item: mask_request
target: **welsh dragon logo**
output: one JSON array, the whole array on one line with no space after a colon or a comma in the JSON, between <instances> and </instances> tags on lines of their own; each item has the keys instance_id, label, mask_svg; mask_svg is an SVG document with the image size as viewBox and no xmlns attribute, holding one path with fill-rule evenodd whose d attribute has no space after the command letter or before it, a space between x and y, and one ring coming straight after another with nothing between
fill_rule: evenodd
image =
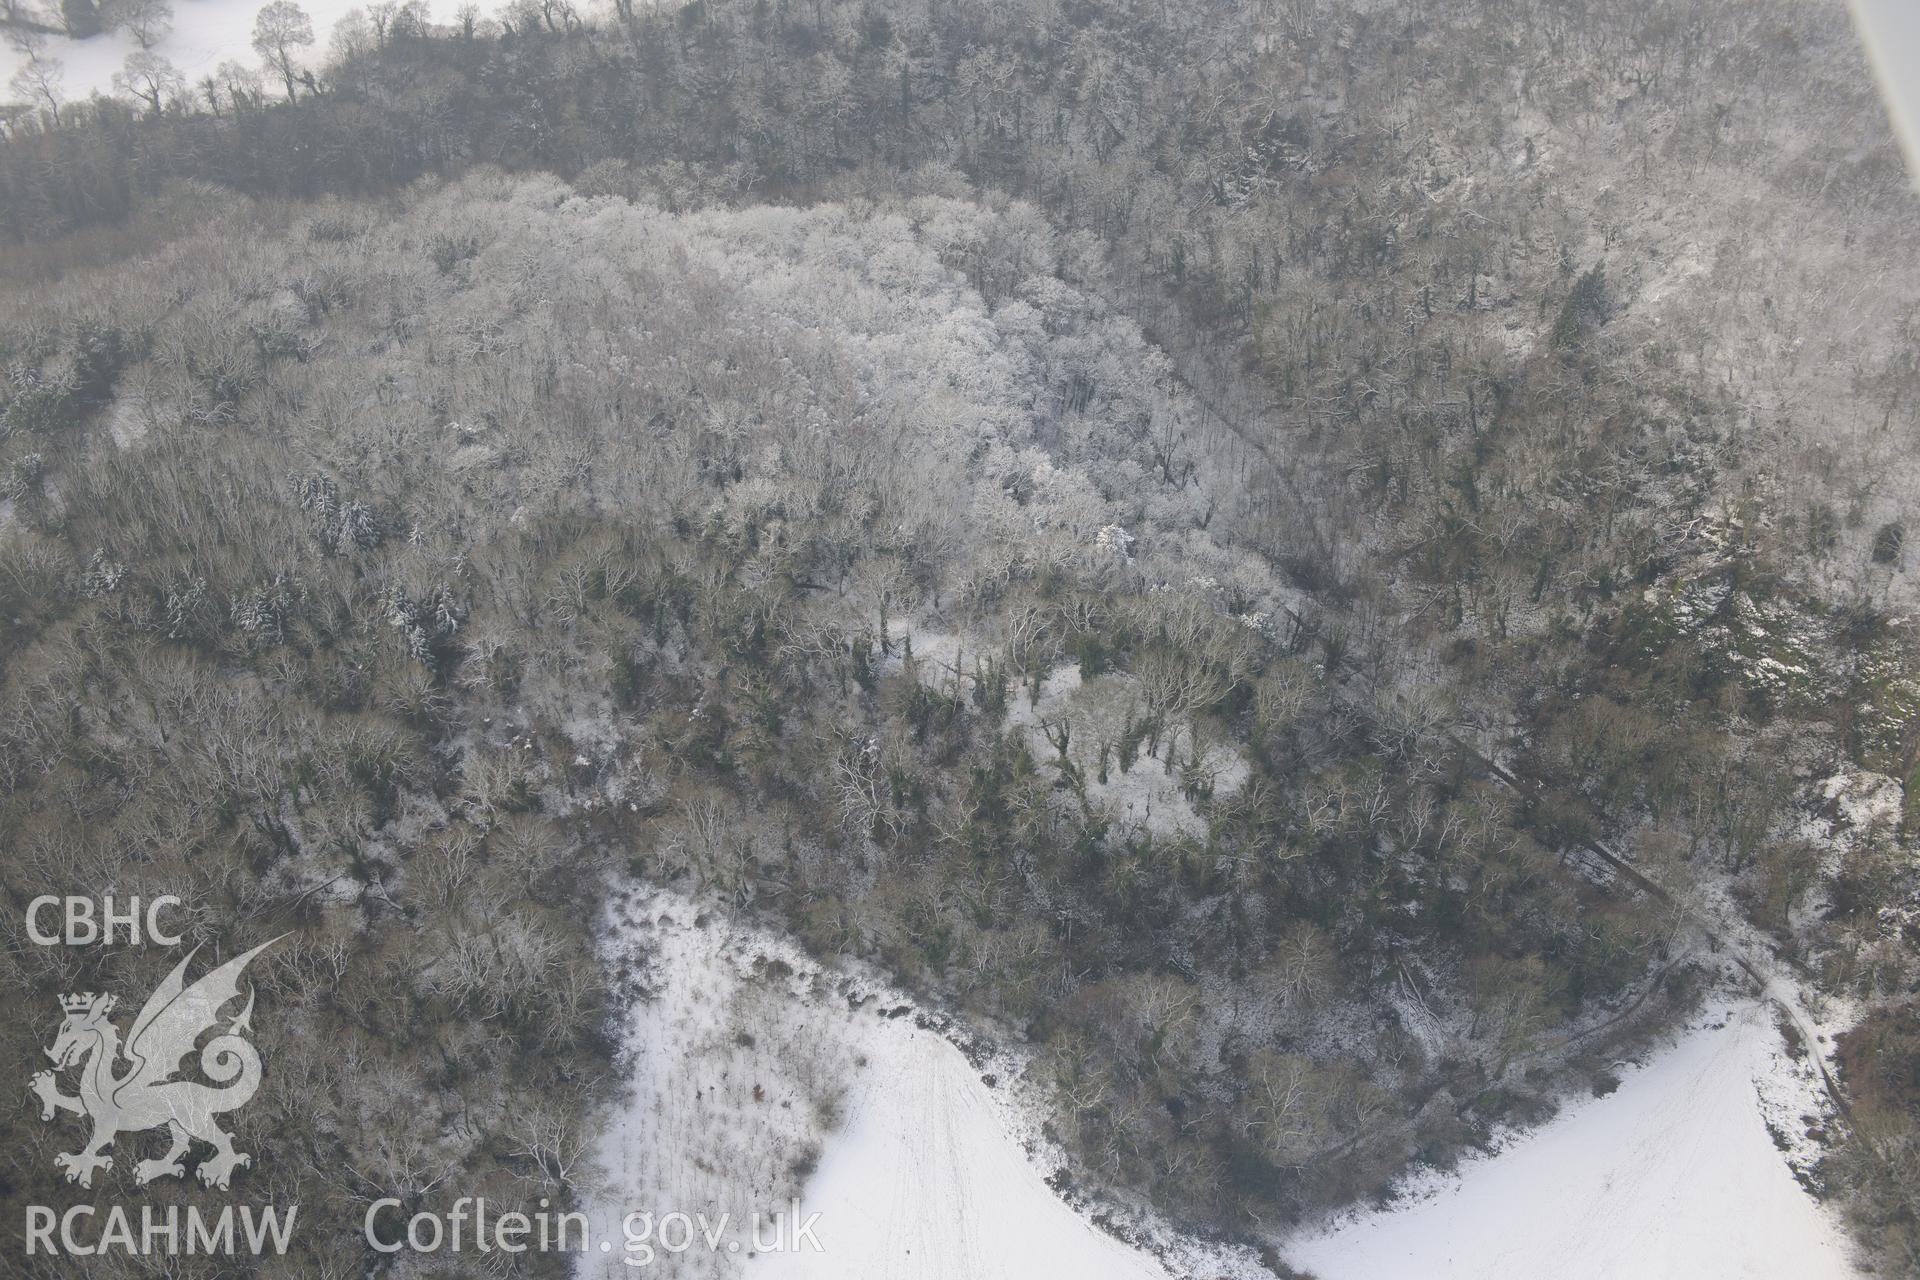
<instances>
[{"instance_id":1,"label":"welsh dragon logo","mask_svg":"<svg viewBox=\"0 0 1920 1280\"><path fill-rule=\"evenodd\" d=\"M188 986L183 976L198 947L187 955L150 996L132 1023L123 1048L119 1030L109 1018L116 1002L114 996L86 993L61 997L65 1019L48 1055L60 1072L79 1064L78 1094L61 1094L54 1071L41 1071L32 1077L31 1088L41 1101L43 1121L65 1111L90 1118L95 1128L82 1151L54 1156L69 1181L90 1188L95 1170L112 1167L112 1157L104 1153L119 1135L166 1126L172 1143L163 1157L138 1161L134 1174L140 1186L162 1176L184 1176L183 1159L194 1139L212 1146L215 1153L200 1164L197 1175L206 1187L227 1189L234 1169L251 1165L251 1156L235 1151L232 1136L216 1125L214 1116L241 1108L255 1094L262 1077L259 1055L246 1036L251 1030L253 991L249 984L245 1008L199 1050L200 1069L214 1084L175 1078L203 1034L219 1028L221 1009L238 997L241 972L278 937L219 966Z\"/></svg>"}]
</instances>

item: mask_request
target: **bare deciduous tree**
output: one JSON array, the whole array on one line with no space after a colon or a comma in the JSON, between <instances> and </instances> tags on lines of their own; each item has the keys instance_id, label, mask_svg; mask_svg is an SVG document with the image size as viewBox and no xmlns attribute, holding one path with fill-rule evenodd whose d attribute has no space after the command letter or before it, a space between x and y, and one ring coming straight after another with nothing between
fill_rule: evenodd
<instances>
[{"instance_id":1,"label":"bare deciduous tree","mask_svg":"<svg viewBox=\"0 0 1920 1280\"><path fill-rule=\"evenodd\" d=\"M128 31L143 50L150 49L171 31L175 14L169 0L116 0L105 13L109 25L121 27Z\"/></svg>"},{"instance_id":2,"label":"bare deciduous tree","mask_svg":"<svg viewBox=\"0 0 1920 1280\"><path fill-rule=\"evenodd\" d=\"M289 101L296 97L297 63L298 50L314 43L315 37L311 19L293 0L271 0L258 12L251 43L273 72L281 76Z\"/></svg>"},{"instance_id":3,"label":"bare deciduous tree","mask_svg":"<svg viewBox=\"0 0 1920 1280\"><path fill-rule=\"evenodd\" d=\"M153 116L160 115L167 99L184 92L184 81L177 69L166 59L143 49L129 55L122 69L114 74L113 83L116 90L145 103Z\"/></svg>"},{"instance_id":4,"label":"bare deciduous tree","mask_svg":"<svg viewBox=\"0 0 1920 1280\"><path fill-rule=\"evenodd\" d=\"M9 80L9 90L34 105L43 105L55 124L60 119L61 87L65 67L61 60L43 57L33 57L20 67Z\"/></svg>"}]
</instances>

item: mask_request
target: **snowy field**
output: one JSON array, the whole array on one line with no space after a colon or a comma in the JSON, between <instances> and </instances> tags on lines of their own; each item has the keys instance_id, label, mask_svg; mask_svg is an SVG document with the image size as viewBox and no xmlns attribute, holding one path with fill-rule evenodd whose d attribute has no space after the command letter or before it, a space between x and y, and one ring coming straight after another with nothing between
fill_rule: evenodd
<instances>
[{"instance_id":1,"label":"snowy field","mask_svg":"<svg viewBox=\"0 0 1920 1280\"><path fill-rule=\"evenodd\" d=\"M823 969L787 941L710 904L667 891L640 890L614 906L609 958L645 994L630 1010L625 1061L632 1092L599 1133L593 1155L599 1174L589 1208L596 1238L620 1238L620 1218L635 1209L729 1215L736 1224L753 1212L779 1212L798 1195L802 1218L816 1213L820 1251L694 1250L655 1258L645 1274L754 1277L771 1280L1023 1280L1043 1261L1046 1280L1166 1280L1173 1273L1152 1254L1119 1241L1054 1192L1045 1179L1058 1162L1038 1136L1018 1057L967 1039L973 1061L903 994L870 976ZM1128 1229L1176 1258L1197 1259L1205 1247L1143 1217L1129 1216ZM1208 1255L1209 1277L1258 1276L1250 1253ZM582 1278L634 1274L617 1251L582 1266Z\"/></svg>"},{"instance_id":2,"label":"snowy field","mask_svg":"<svg viewBox=\"0 0 1920 1280\"><path fill-rule=\"evenodd\" d=\"M1709 1009L1673 1047L1660 1051L1605 1098L1574 1106L1539 1131L1520 1137L1496 1155L1468 1164L1459 1178L1437 1179L1391 1211L1353 1216L1325 1235L1287 1245L1288 1260L1323 1280L1479 1280L1485 1277L1555 1276L1557 1280L1749 1279L1842 1280L1856 1275L1840 1225L1798 1184L1767 1130L1769 1113L1779 1125L1797 1119L1770 1105L1796 1078L1765 1005L1750 1001Z\"/></svg>"},{"instance_id":3,"label":"snowy field","mask_svg":"<svg viewBox=\"0 0 1920 1280\"><path fill-rule=\"evenodd\" d=\"M783 1253L764 1256L752 1273L761 1280L1023 1280L1043 1272L1049 1280L1164 1280L1168 1273L1155 1259L1098 1230L1057 1197L1009 1134L986 1085L960 1052L938 1034L901 1021L869 1026L867 1061L854 1086L845 1129L834 1138L807 1190L806 1208L821 1212L822 1253Z\"/></svg>"},{"instance_id":4,"label":"snowy field","mask_svg":"<svg viewBox=\"0 0 1920 1280\"><path fill-rule=\"evenodd\" d=\"M222 61L233 60L260 71L263 67L251 44L256 16L267 0L174 0L173 31L155 44L153 51L174 65L190 87L214 72ZM62 63L61 81L66 101L83 100L96 93L113 96L112 77L138 45L128 32L119 30L81 40L49 35L39 57ZM304 65L316 69L324 60L335 24L350 12L365 8L365 0L296 0L312 21L316 42L305 50ZM12 44L0 44L0 99L14 99L5 87L26 59ZM452 22L460 0L438 0L428 6L434 23ZM483 0L477 5L483 13L493 12L502 5ZM279 92L273 76L262 74L268 92Z\"/></svg>"},{"instance_id":5,"label":"snowy field","mask_svg":"<svg viewBox=\"0 0 1920 1280\"><path fill-rule=\"evenodd\" d=\"M648 996L632 1006L626 1065L633 1092L597 1137L596 1232L615 1232L619 1214L635 1206L737 1214L783 1208L797 1195L825 1251L696 1254L657 1260L648 1274L754 1276L764 1280L1142 1280L1263 1275L1250 1253L1202 1244L1144 1215L1114 1210L1137 1247L1104 1230L1047 1183L1060 1158L1038 1134L1039 1102L1017 1054L948 1030L875 976L819 966L787 941L701 899L642 889L614 907L613 963ZM1322 1280L1476 1280L1490 1276L1685 1278L1848 1280L1856 1275L1838 1222L1798 1184L1768 1125L1798 1151L1799 1132L1820 1117L1807 1066L1787 1058L1767 1004L1729 997L1710 1004L1670 1046L1654 1050L1608 1097L1571 1101L1556 1120L1448 1173L1416 1177L1389 1211L1349 1213L1317 1233L1280 1242L1287 1263ZM587 1276L623 1274L617 1256L582 1269Z\"/></svg>"}]
</instances>

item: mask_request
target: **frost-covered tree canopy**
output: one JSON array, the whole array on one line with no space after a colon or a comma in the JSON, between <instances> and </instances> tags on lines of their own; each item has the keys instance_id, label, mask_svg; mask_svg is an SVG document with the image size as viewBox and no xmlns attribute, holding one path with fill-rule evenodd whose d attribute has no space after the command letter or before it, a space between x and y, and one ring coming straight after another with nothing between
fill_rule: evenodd
<instances>
[{"instance_id":1,"label":"frost-covered tree canopy","mask_svg":"<svg viewBox=\"0 0 1920 1280\"><path fill-rule=\"evenodd\" d=\"M1832 1193L1890 1274L1920 1258L1919 912L1920 650L1915 647L1914 197L1841 5L1783 0L1124 5L933 3L518 4L437 27L421 7L379 5L327 32L298 4L275 0L252 26L255 53L186 82L161 39L120 68L121 100L69 101L39 8L5 10L23 58L0 142L0 877L11 903L83 889L185 897L194 940L222 949L292 935L259 970L268 1078L247 1139L263 1156L241 1195L309 1206L292 1275L359 1275L373 1264L356 1219L369 1198L585 1201L587 1134L618 1091L620 1026L720 1037L699 1051L744 1073L805 1038L765 1006L798 969L703 993L715 1011L649 1009L649 958L609 951L603 901L673 903L681 943L724 911L730 938L793 938L831 999L833 965L862 966L1019 1058L1073 1183L1259 1238L1590 1092L1716 985L1795 1027L1810 1108L1773 1137L1804 1182ZM832 1116L842 1055L803 1045L767 1085L802 1107L751 1157L752 1088L701 1094L726 1129L704 1147L690 1124L650 1170L698 1168L757 1202L791 1191ZM0 1009L157 980L160 955L0 949ZM48 1129L0 1109L5 1203L53 1194ZM0 1061L35 1058L44 1028L28 1013L0 1020ZM700 1060L663 1073L705 1091Z\"/></svg>"},{"instance_id":2,"label":"frost-covered tree canopy","mask_svg":"<svg viewBox=\"0 0 1920 1280\"><path fill-rule=\"evenodd\" d=\"M1194 400L1136 326L1103 303L1100 255L1023 210L933 196L869 205L671 214L550 181L485 174L411 196L400 215L325 203L279 224L236 210L136 267L70 280L16 316L11 420L47 450L15 486L5 541L13 651L1 742L8 828L23 833L8 883L34 891L140 843L143 884L188 882L204 930L238 913L294 922L315 939L277 980L301 1035L355 1040L410 1090L451 1089L485 1114L528 1086L581 1097L557 1048L588 1043L604 993L576 945L597 866L633 864L784 915L817 949L870 957L1039 1032L1042 1047L1117 1099L1167 1090L1226 1108L1198 1129L1149 1111L1065 1113L1107 1176L1156 1186L1154 1148L1193 1146L1178 1201L1226 1187L1226 1151L1257 1133L1236 1057L1285 1028L1304 1046L1368 1002L1366 973L1421 935L1460 955L1534 953L1528 982L1568 1012L1628 979L1650 938L1629 916L1595 933L1495 798L1466 789L1440 802L1476 839L1408 832L1413 859L1379 880L1362 855L1370 824L1435 803L1431 789L1365 758L1361 722L1299 655L1298 594L1211 532L1210 455L1188 435ZM323 1127L342 1161L395 1117L339 1095L283 1094L266 1145ZM1328 1120L1321 1146L1390 1161L1408 1137ZM423 1159L482 1160L489 1121L451 1148L422 1114L404 1122ZM461 1048L453 1076L432 1078L412 1047L422 1024ZM1331 925L1365 884L1366 924L1340 926L1349 977L1333 982ZM1359 1084L1310 1052L1291 1060L1314 1090ZM426 1176L388 1152L375 1181ZM1436 1068L1417 1050L1398 1059L1409 1082ZM1446 1043L1467 1053L1484 1035L1463 1021ZM1267 1177L1297 1183L1297 1143ZM537 1167L507 1158L500 1177L534 1179Z\"/></svg>"}]
</instances>

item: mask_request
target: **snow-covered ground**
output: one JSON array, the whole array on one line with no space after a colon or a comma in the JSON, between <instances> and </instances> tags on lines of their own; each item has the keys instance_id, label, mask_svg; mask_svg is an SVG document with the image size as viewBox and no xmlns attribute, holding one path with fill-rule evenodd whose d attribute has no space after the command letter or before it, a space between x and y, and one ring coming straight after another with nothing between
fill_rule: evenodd
<instances>
[{"instance_id":1,"label":"snow-covered ground","mask_svg":"<svg viewBox=\"0 0 1920 1280\"><path fill-rule=\"evenodd\" d=\"M1560 1280L1633 1276L1636 1280L1793 1277L1797 1280L1845 1280L1856 1275L1840 1225L1797 1182L1768 1130L1801 1121L1787 1102L1802 1071L1786 1059L1769 1004L1749 1000L1712 1005L1672 1047L1656 1053L1607 1097L1573 1106L1549 1124L1449 1177L1434 1176L1390 1210L1350 1216L1322 1234L1286 1245L1287 1260L1323 1280L1480 1280L1485 1277L1553 1276Z\"/></svg>"},{"instance_id":2,"label":"snow-covered ground","mask_svg":"<svg viewBox=\"0 0 1920 1280\"><path fill-rule=\"evenodd\" d=\"M1134 1210L1109 1210L1127 1238L1112 1235L1048 1184L1061 1158L1038 1131L1039 1100L1018 1051L991 1045L921 1009L872 973L819 965L781 936L708 901L657 888L636 888L611 907L610 963L649 997L633 1003L628 1033L630 1095L601 1128L594 1154L600 1174L590 1205L597 1237L619 1239L620 1216L635 1209L733 1215L728 1240L743 1239L749 1214L801 1207L823 1251L703 1250L653 1260L647 1273L821 1280L1150 1280L1261 1275L1250 1251L1207 1245ZM1316 1232L1279 1243L1286 1262L1322 1280L1439 1280L1513 1276L1850 1280L1856 1275L1840 1225L1797 1181L1789 1158L1807 1164L1806 1130L1828 1123L1809 1061L1789 1057L1765 1000L1718 996L1668 1046L1651 1051L1607 1097L1575 1101L1540 1130L1507 1136L1495 1153L1412 1179L1391 1209L1346 1214ZM619 1251L583 1265L582 1277L626 1274Z\"/></svg>"},{"instance_id":3,"label":"snow-covered ground","mask_svg":"<svg viewBox=\"0 0 1920 1280\"><path fill-rule=\"evenodd\" d=\"M868 1024L866 1063L855 1081L845 1129L831 1139L820 1168L806 1188L806 1209L819 1212L823 1251L768 1254L752 1269L757 1280L1025 1280L1043 1273L1051 1280L1165 1280L1168 1273L1154 1258L1102 1232L1058 1198L1010 1135L981 1074L943 1036L904 1020Z\"/></svg>"},{"instance_id":4,"label":"snow-covered ground","mask_svg":"<svg viewBox=\"0 0 1920 1280\"><path fill-rule=\"evenodd\" d=\"M636 888L610 902L605 957L615 976L631 996L621 1065L626 1069L627 1097L599 1129L591 1156L597 1172L588 1211L595 1238L622 1242L628 1214L702 1214L716 1224L723 1213L732 1227L721 1246L655 1259L652 1274L728 1275L740 1251L750 1246L752 1214L772 1215L788 1208L799 1183L793 1169L811 1155L854 1065L844 1012L814 999L814 966L790 943L735 921L726 913L681 894ZM631 1274L623 1249L581 1268L594 1277Z\"/></svg>"},{"instance_id":5,"label":"snow-covered ground","mask_svg":"<svg viewBox=\"0 0 1920 1280\"><path fill-rule=\"evenodd\" d=\"M821 967L788 941L710 902L655 888L635 888L611 904L607 960L621 979L648 994L631 1005L626 1038L629 1094L601 1127L592 1154L597 1171L588 1208L595 1238L618 1242L628 1213L729 1215L730 1229L680 1254L654 1256L645 1274L754 1277L758 1280L1016 1280L1043 1272L1051 1280L1168 1280L1155 1251L1190 1262L1205 1257L1207 1276L1251 1278L1259 1273L1250 1252L1213 1250L1140 1213L1115 1211L1131 1237L1151 1241L1151 1252L1109 1234L1047 1184L1059 1158L1040 1136L1021 1058L962 1033L942 1034L947 1020L914 1007L905 995L869 974ZM753 1251L750 1214L789 1210L795 1196L822 1249ZM581 1264L582 1280L634 1273L617 1246Z\"/></svg>"},{"instance_id":6,"label":"snow-covered ground","mask_svg":"<svg viewBox=\"0 0 1920 1280\"><path fill-rule=\"evenodd\" d=\"M262 71L263 67L251 44L256 16L267 0L174 0L173 30L154 45L153 52L171 62L190 87L213 73L222 61L233 60ZM128 32L120 30L80 40L50 35L37 56L60 61L64 101L84 100L95 93L114 96L112 78L138 46ZM365 9L365 0L296 0L312 21L316 42L305 50L304 65L317 69L324 60L335 24L350 12ZM16 98L5 87L27 59L9 43L0 43L0 102ZM435 0L428 7L434 23L452 22L459 5L456 0ZM496 12L503 4L483 0L478 6L483 13ZM271 75L263 75L268 92L280 92Z\"/></svg>"}]
</instances>

